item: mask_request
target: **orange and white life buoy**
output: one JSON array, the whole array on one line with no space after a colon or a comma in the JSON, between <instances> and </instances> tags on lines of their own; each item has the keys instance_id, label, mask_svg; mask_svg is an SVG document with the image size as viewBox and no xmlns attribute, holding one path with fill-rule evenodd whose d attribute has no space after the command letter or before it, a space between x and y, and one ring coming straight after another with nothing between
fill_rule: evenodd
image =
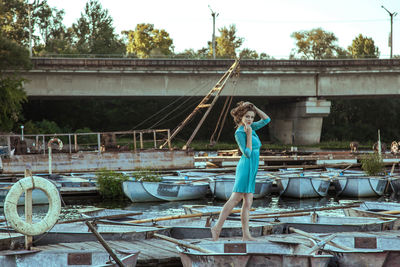
<instances>
[{"instance_id":1,"label":"orange and white life buoy","mask_svg":"<svg viewBox=\"0 0 400 267\"><path fill-rule=\"evenodd\" d=\"M62 150L63 146L63 142L58 138L54 137L50 139L48 143L48 148L51 148L51 144L55 142L59 143L58 144L58 149L61 150Z\"/></svg>"},{"instance_id":2,"label":"orange and white life buoy","mask_svg":"<svg viewBox=\"0 0 400 267\"><path fill-rule=\"evenodd\" d=\"M12 186L7 195L4 202L4 212L7 222L18 232L23 234L32 236L41 234L52 228L58 220L61 210L61 200L56 186L50 181L44 178L36 176L22 178ZM27 189L40 189L46 194L49 200L49 208L47 214L41 221L34 223L28 223L21 219L17 211L17 204L20 197Z\"/></svg>"}]
</instances>

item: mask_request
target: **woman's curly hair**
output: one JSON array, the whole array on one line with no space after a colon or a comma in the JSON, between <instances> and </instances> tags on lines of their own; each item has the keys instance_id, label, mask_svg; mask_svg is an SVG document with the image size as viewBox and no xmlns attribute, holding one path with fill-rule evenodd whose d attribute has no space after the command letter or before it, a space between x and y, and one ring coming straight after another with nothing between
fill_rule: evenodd
<instances>
[{"instance_id":1,"label":"woman's curly hair","mask_svg":"<svg viewBox=\"0 0 400 267\"><path fill-rule=\"evenodd\" d=\"M236 107L231 110L230 113L233 118L236 125L237 126L239 125L243 117L248 111L253 111L256 115L256 110L253 104L249 103L249 104L242 101L238 102Z\"/></svg>"}]
</instances>

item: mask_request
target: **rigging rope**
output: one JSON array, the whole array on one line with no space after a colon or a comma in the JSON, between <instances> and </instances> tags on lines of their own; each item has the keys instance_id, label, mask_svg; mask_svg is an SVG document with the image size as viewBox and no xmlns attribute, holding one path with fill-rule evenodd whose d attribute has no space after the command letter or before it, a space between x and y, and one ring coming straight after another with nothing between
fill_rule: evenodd
<instances>
[{"instance_id":1,"label":"rigging rope","mask_svg":"<svg viewBox=\"0 0 400 267\"><path fill-rule=\"evenodd\" d=\"M234 96L236 92L236 88L238 76L237 74L235 82L234 80L233 82L234 86L232 95L227 97L220 115L218 120L214 131L211 137L210 138L210 145L213 146L218 142L224 125L226 120L227 115L229 112L230 107ZM214 140L214 136L217 131L218 127L219 127L218 135L217 136L216 140ZM222 121L221 123L221 119L223 117Z\"/></svg>"},{"instance_id":2,"label":"rigging rope","mask_svg":"<svg viewBox=\"0 0 400 267\"><path fill-rule=\"evenodd\" d=\"M162 121L167 118L170 114L175 112L183 105L187 102L194 97L196 96L194 95L200 91L200 90L205 89L203 88L209 85L207 84L206 84L202 86L204 87L198 89L194 94L184 101L179 105L171 111L168 113L158 121L152 125L152 126L148 128L151 129L156 126ZM167 122L178 116L192 106L193 106L193 102L192 104L188 105L189 106L182 111L172 118L171 117L168 121L164 121ZM197 104L197 101L196 102Z\"/></svg>"},{"instance_id":3,"label":"rigging rope","mask_svg":"<svg viewBox=\"0 0 400 267\"><path fill-rule=\"evenodd\" d=\"M154 117L158 115L166 109L174 104L180 100L184 97L188 95L190 94L188 93L193 93L191 97L189 97L189 100L197 93L204 88L204 87L209 85L210 84L210 80L209 82L202 85L197 85L191 89L184 95L181 96L177 98L169 104L151 116L147 118L138 124L134 126L131 130L131 131L136 129L140 126ZM167 114L169 115L171 112ZM174 112L176 109L175 107ZM192 92L195 91L194 93ZM186 101L188 101L187 99Z\"/></svg>"}]
</instances>

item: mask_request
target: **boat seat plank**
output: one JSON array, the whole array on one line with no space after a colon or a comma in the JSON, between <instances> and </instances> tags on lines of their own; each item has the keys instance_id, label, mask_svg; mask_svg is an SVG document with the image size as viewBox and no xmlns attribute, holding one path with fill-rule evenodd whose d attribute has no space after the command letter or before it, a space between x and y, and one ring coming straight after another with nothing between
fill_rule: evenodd
<instances>
[{"instance_id":1,"label":"boat seat plank","mask_svg":"<svg viewBox=\"0 0 400 267\"><path fill-rule=\"evenodd\" d=\"M142 242L154 247L171 252L174 254L178 255L178 252L176 248L176 244L163 240L143 240Z\"/></svg>"},{"instance_id":2,"label":"boat seat plank","mask_svg":"<svg viewBox=\"0 0 400 267\"><path fill-rule=\"evenodd\" d=\"M178 253L173 253L164 249L161 249L151 245L143 243L141 243L141 251L146 254L148 255L152 255L154 259L156 256L158 259L165 258L175 258L177 254Z\"/></svg>"}]
</instances>

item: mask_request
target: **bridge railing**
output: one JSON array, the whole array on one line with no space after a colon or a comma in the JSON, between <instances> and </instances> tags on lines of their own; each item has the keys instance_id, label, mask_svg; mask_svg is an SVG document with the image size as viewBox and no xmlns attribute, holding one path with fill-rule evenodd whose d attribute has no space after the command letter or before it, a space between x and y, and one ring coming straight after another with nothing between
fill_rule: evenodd
<instances>
[{"instance_id":1,"label":"bridge railing","mask_svg":"<svg viewBox=\"0 0 400 267\"><path fill-rule=\"evenodd\" d=\"M52 149L52 153L76 153L85 151L101 153L108 152L136 151L146 149L156 149L170 137L170 129L142 129L142 130L107 132L81 133L44 134L36 134L18 135L14 134L6 135L0 135L0 155L6 155L10 156L28 154L44 154L48 153L48 146L50 145ZM61 151L58 142L53 142L49 143L52 138L57 138L63 142ZM171 143L168 141L168 149L171 149Z\"/></svg>"}]
</instances>

